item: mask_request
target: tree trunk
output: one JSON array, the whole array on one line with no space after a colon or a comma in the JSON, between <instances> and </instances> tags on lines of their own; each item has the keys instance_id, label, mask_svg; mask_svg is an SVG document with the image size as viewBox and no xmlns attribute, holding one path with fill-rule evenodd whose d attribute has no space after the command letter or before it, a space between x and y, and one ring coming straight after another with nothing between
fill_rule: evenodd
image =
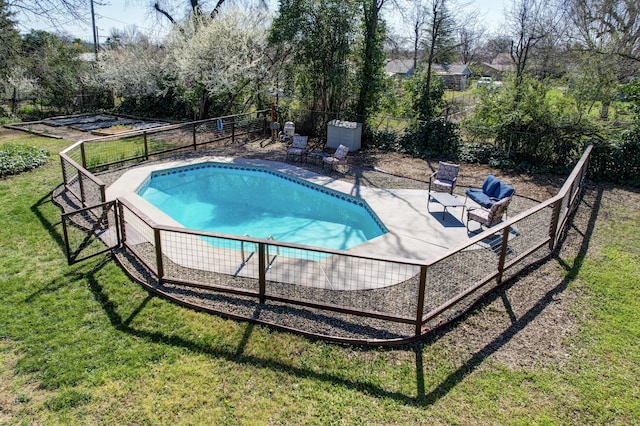
<instances>
[{"instance_id":1,"label":"tree trunk","mask_svg":"<svg viewBox=\"0 0 640 426\"><path fill-rule=\"evenodd\" d=\"M610 102L608 101L602 101L600 117L600 119L604 121L608 121L608 117Z\"/></svg>"},{"instance_id":2,"label":"tree trunk","mask_svg":"<svg viewBox=\"0 0 640 426\"><path fill-rule=\"evenodd\" d=\"M209 105L209 100L207 91L203 89L201 92L200 96L199 111L199 120L202 120L206 118L207 113Z\"/></svg>"},{"instance_id":3,"label":"tree trunk","mask_svg":"<svg viewBox=\"0 0 640 426\"><path fill-rule=\"evenodd\" d=\"M15 86L13 89L11 103L11 110L13 114L15 114L17 110L17 89Z\"/></svg>"}]
</instances>

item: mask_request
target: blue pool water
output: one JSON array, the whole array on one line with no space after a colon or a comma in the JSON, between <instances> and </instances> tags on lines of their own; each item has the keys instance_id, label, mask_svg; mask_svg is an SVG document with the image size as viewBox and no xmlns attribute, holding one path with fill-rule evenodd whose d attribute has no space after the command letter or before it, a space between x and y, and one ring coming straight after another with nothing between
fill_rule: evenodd
<instances>
[{"instance_id":1,"label":"blue pool water","mask_svg":"<svg viewBox=\"0 0 640 426\"><path fill-rule=\"evenodd\" d=\"M336 249L347 249L386 233L385 227L362 200L268 169L255 166L241 166L209 162L193 166L184 167L153 173L137 191L139 195L187 228L242 236L246 235L266 239L270 237L279 241Z\"/></svg>"}]
</instances>

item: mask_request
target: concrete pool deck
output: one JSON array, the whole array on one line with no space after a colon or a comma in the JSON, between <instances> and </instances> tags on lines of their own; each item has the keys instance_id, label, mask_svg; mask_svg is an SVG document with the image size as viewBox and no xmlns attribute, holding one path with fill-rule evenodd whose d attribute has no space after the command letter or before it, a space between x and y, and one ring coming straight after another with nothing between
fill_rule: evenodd
<instances>
[{"instance_id":1,"label":"concrete pool deck","mask_svg":"<svg viewBox=\"0 0 640 426\"><path fill-rule=\"evenodd\" d=\"M262 160L210 156L191 160L174 161L135 168L126 172L106 190L107 199L124 198L131 202L157 224L182 227L177 222L136 194L136 190L145 180L151 172L196 164L204 161L267 167L364 200L386 226L390 232L347 250L352 253L390 258L423 261L429 261L440 257L447 252L465 242L475 235L468 232L462 218L464 214L463 207L449 207L443 216L443 206L433 200L429 205L427 190L372 188L353 184L297 167L292 164ZM467 206L476 206L471 200L467 200ZM479 225L474 223L471 229L476 230ZM463 202L465 197L457 195Z\"/></svg>"}]
</instances>

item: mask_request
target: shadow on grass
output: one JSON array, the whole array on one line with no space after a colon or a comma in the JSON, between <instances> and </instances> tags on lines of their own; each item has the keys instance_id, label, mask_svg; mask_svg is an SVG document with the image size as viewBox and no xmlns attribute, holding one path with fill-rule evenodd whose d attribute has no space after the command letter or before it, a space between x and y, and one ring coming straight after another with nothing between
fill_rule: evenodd
<instances>
[{"instance_id":1,"label":"shadow on grass","mask_svg":"<svg viewBox=\"0 0 640 426\"><path fill-rule=\"evenodd\" d=\"M511 325L490 342L472 356L467 362L446 378L443 382L427 393L425 387L423 353L423 347L437 340L437 336L415 345L416 366L418 403L425 406L433 404L443 397L466 377L479 367L490 355L496 352L513 338L553 302L556 295L564 292L569 284L577 275L583 264L595 226L603 194L603 190L599 188L593 205L587 205L583 198L580 203L591 212L586 229L582 231L576 228L572 217L571 226L581 237L581 244L573 263L569 264L556 253L553 255L556 260L567 272L566 277L533 305L521 318L517 319L513 311L507 296L506 290L517 284L514 279L478 301L476 305L481 308L492 303L499 298L503 301L507 312L511 320ZM462 321L469 317L476 309L470 309L459 318L459 320L440 331L439 335L442 335ZM530 270L523 272L520 276L527 274ZM563 240L567 238L565 234Z\"/></svg>"},{"instance_id":2,"label":"shadow on grass","mask_svg":"<svg viewBox=\"0 0 640 426\"><path fill-rule=\"evenodd\" d=\"M46 205L50 203L55 205L52 200L52 193L48 193L31 206L31 210L38 219L54 241L55 241L63 253L66 257L65 244L62 234L55 228L61 226L61 221L53 223L43 214L42 210Z\"/></svg>"},{"instance_id":3,"label":"shadow on grass","mask_svg":"<svg viewBox=\"0 0 640 426\"><path fill-rule=\"evenodd\" d=\"M85 276L96 301L100 303L111 323L118 330L154 343L159 343L186 348L191 351L237 363L260 368L266 368L286 374L335 384L353 390L382 398L389 398L405 405L418 406L428 406L438 402L475 370L492 354L496 352L521 331L549 305L557 294L562 293L581 268L595 224L603 192L599 190L594 205L582 207L591 209L586 231L582 232L571 225L582 237L581 246L573 264L569 264L555 253L556 260L568 270L567 276L533 305L531 309L518 319L511 308L511 304L505 291L517 284L513 279L477 302L474 311L497 300L502 299L512 324L498 336L475 353L471 358L433 389L427 392L425 388L425 369L423 355L424 348L432 344L471 315L473 310L469 310L458 319L433 334L427 336L419 342L399 348L386 348L382 350L412 350L415 355L416 381L416 396L387 390L383 386L359 380L352 380L333 374L315 371L275 360L244 354L244 350L252 335L255 325L248 323L236 349L231 352L218 349L178 336L137 329L130 326L131 321L138 315L155 296L150 293L140 305L124 318L118 311L95 276L102 264L95 268ZM253 317L260 316L259 306ZM531 268L520 275L531 273ZM360 350L371 350L366 347Z\"/></svg>"},{"instance_id":4,"label":"shadow on grass","mask_svg":"<svg viewBox=\"0 0 640 426\"><path fill-rule=\"evenodd\" d=\"M563 292L581 268L595 225L603 194L601 188L596 195L594 205L588 206L582 198L583 207L591 210L586 230L582 232L571 225L581 236L582 240L578 253L573 264L569 264L557 254L552 255L568 272L567 276L533 305L519 320L512 310L506 291L518 283L513 279L478 301L475 308L470 309L454 322L416 343L399 348L384 348L389 351L399 350L412 350L415 354L416 382L416 396L387 390L381 385L370 383L363 380L351 380L335 374L320 372L279 361L251 355L245 355L244 351L254 329L254 324L247 323L244 333L235 350L225 351L178 336L157 332L136 329L130 326L131 322L147 305L156 296L149 294L126 318L119 313L95 275L102 266L102 263L85 275L95 299L99 302L114 328L147 341L185 348L191 351L237 363L260 368L266 368L286 374L330 383L380 398L389 398L405 405L418 406L428 406L438 402L475 370L492 354L496 352L521 331L551 303L556 295ZM435 387L427 392L425 383L424 348L432 344L471 315L472 312L501 298L512 323L498 336L475 353L460 367ZM519 276L529 274L532 269L523 271ZM261 314L257 306L254 318ZM56 239L61 242L60 236L56 233Z\"/></svg>"}]
</instances>

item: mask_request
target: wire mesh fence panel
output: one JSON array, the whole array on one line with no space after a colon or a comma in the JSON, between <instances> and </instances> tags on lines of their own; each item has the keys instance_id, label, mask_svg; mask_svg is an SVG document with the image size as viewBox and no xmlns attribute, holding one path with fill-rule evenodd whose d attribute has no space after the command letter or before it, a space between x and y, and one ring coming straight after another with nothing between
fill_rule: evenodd
<instances>
[{"instance_id":1,"label":"wire mesh fence panel","mask_svg":"<svg viewBox=\"0 0 640 426\"><path fill-rule=\"evenodd\" d=\"M184 124L186 125L174 126L164 130L150 131L147 132L147 143L150 156L168 152L179 151L187 149L193 149L193 128L191 124Z\"/></svg>"},{"instance_id":2,"label":"wire mesh fence panel","mask_svg":"<svg viewBox=\"0 0 640 426\"><path fill-rule=\"evenodd\" d=\"M559 238L567 231L568 221L571 214L578 207L580 200L580 195L584 187L592 146L589 146L567 180L559 193L562 197L557 219L556 229L553 230L556 237L556 244Z\"/></svg>"},{"instance_id":3,"label":"wire mesh fence panel","mask_svg":"<svg viewBox=\"0 0 640 426\"><path fill-rule=\"evenodd\" d=\"M305 300L314 303L339 306L349 309L375 312L387 315L415 317L417 302L419 266L337 254L330 254L311 250L291 249L280 247L280 251L275 253L277 246L270 246L267 279L267 295Z\"/></svg>"},{"instance_id":4,"label":"wire mesh fence panel","mask_svg":"<svg viewBox=\"0 0 640 426\"><path fill-rule=\"evenodd\" d=\"M505 257L507 263L545 243L549 241L549 228L551 223L553 210L551 206L539 210L523 218L512 224L509 228ZM502 237L499 242L502 243Z\"/></svg>"},{"instance_id":5,"label":"wire mesh fence panel","mask_svg":"<svg viewBox=\"0 0 640 426\"><path fill-rule=\"evenodd\" d=\"M72 192L77 199L81 200L80 182L78 177L79 173L78 169L75 164L68 160L63 156L61 156L62 171L63 175L63 180L67 188L67 190Z\"/></svg>"},{"instance_id":6,"label":"wire mesh fence panel","mask_svg":"<svg viewBox=\"0 0 640 426\"><path fill-rule=\"evenodd\" d=\"M115 165L120 166L146 160L154 156L170 153L197 149L197 145L203 145L224 140L228 138L232 140L236 136L246 139L256 135L264 134L266 127L266 121L265 111L260 111L256 113L216 118L200 122L161 126L155 126L133 130L124 129L119 132L115 129L115 134L79 142L62 152L79 165L93 171L101 171Z\"/></svg>"},{"instance_id":7,"label":"wire mesh fence panel","mask_svg":"<svg viewBox=\"0 0 640 426\"><path fill-rule=\"evenodd\" d=\"M389 117L372 117L368 119L368 124L370 128L375 130L395 133L399 135L404 134L407 128L416 122L412 119L408 119Z\"/></svg>"},{"instance_id":8,"label":"wire mesh fence panel","mask_svg":"<svg viewBox=\"0 0 640 426\"><path fill-rule=\"evenodd\" d=\"M486 238L464 250L455 253L431 265L427 270L426 286L424 300L424 313L428 313L468 291L478 283L497 272L499 261L499 249L496 250L495 240L499 234L489 234Z\"/></svg>"},{"instance_id":9,"label":"wire mesh fence panel","mask_svg":"<svg viewBox=\"0 0 640 426\"><path fill-rule=\"evenodd\" d=\"M121 213L120 217L123 243L144 263L151 269L154 274L158 275L158 269L154 228L149 224L147 219L140 216L129 208L127 204L119 203Z\"/></svg>"},{"instance_id":10,"label":"wire mesh fence panel","mask_svg":"<svg viewBox=\"0 0 640 426\"><path fill-rule=\"evenodd\" d=\"M231 239L189 232L162 230L160 239L162 247L165 279L171 281L179 281L190 284L231 287L239 290L258 291L258 263L257 249L255 243L238 241Z\"/></svg>"},{"instance_id":11,"label":"wire mesh fence panel","mask_svg":"<svg viewBox=\"0 0 640 426\"><path fill-rule=\"evenodd\" d=\"M72 161L76 162L78 165L82 165L82 153L81 144L74 144L74 145L67 149L63 151L65 155L69 157Z\"/></svg>"},{"instance_id":12,"label":"wire mesh fence panel","mask_svg":"<svg viewBox=\"0 0 640 426\"><path fill-rule=\"evenodd\" d=\"M195 136L197 145L214 144L223 144L231 142L232 133L234 129L233 118L218 118L220 119L206 121L195 125Z\"/></svg>"},{"instance_id":13,"label":"wire mesh fence panel","mask_svg":"<svg viewBox=\"0 0 640 426\"><path fill-rule=\"evenodd\" d=\"M80 168L78 164L70 160L63 154L61 158L62 171L66 189L70 193L78 200L80 208L87 206L94 206L105 202L104 195L105 185L88 171Z\"/></svg>"},{"instance_id":14,"label":"wire mesh fence panel","mask_svg":"<svg viewBox=\"0 0 640 426\"><path fill-rule=\"evenodd\" d=\"M551 251L548 244L544 244L539 248L527 254L527 256L519 260L519 262L512 267L506 270L503 274L502 281L505 282L513 278L519 274L523 271L539 262L544 259L550 255Z\"/></svg>"},{"instance_id":15,"label":"wire mesh fence panel","mask_svg":"<svg viewBox=\"0 0 640 426\"><path fill-rule=\"evenodd\" d=\"M81 172L78 176L82 190L82 200L85 206L93 206L105 202L104 191L105 190L104 185L100 181L96 181L94 176L90 174L86 174L85 172Z\"/></svg>"},{"instance_id":16,"label":"wire mesh fence panel","mask_svg":"<svg viewBox=\"0 0 640 426\"><path fill-rule=\"evenodd\" d=\"M143 135L138 135L129 137L111 137L85 142L84 149L86 164L86 168L90 170L95 170L101 166L125 161L131 159L136 159L140 161L145 158L146 150Z\"/></svg>"},{"instance_id":17,"label":"wire mesh fence panel","mask_svg":"<svg viewBox=\"0 0 640 426\"><path fill-rule=\"evenodd\" d=\"M65 214L62 217L67 248L67 256L70 264L89 258L106 251L118 245L119 242L116 216L115 203L111 202L96 206Z\"/></svg>"},{"instance_id":18,"label":"wire mesh fence panel","mask_svg":"<svg viewBox=\"0 0 640 426\"><path fill-rule=\"evenodd\" d=\"M101 170L114 165L121 166L146 160L158 154L193 149L193 137L189 126L172 127L168 129L159 129L116 135L91 140L83 142L86 167L90 170Z\"/></svg>"}]
</instances>

